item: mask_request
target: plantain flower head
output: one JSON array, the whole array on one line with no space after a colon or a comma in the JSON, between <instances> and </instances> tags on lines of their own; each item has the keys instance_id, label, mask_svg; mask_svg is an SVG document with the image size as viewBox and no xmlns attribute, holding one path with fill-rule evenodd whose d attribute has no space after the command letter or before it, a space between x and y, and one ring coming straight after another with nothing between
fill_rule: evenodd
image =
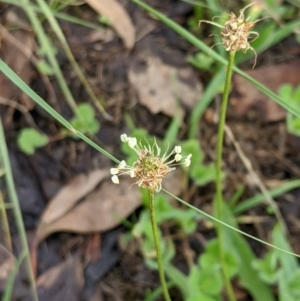
<instances>
[{"instance_id":1,"label":"plantain flower head","mask_svg":"<svg viewBox=\"0 0 300 301\"><path fill-rule=\"evenodd\" d=\"M221 25L215 22L210 21L202 20L198 23L204 22L209 23L222 28L221 33L222 43L217 44L223 44L226 51L237 51L241 50L245 53L249 50L253 51L255 55L255 60L253 68L256 65L257 55L253 47L251 47L250 43L257 39L260 35L254 31L249 31L257 22L261 20L257 20L253 22L248 22L249 17L245 19L244 12L246 9L256 3L255 1L244 8L240 10L240 15L237 17L232 11L230 15L230 20L226 21L224 25Z\"/></svg>"},{"instance_id":2,"label":"plantain flower head","mask_svg":"<svg viewBox=\"0 0 300 301\"><path fill-rule=\"evenodd\" d=\"M137 161L134 162L132 166L127 165L123 159L117 167L110 169L112 182L119 185L119 175L128 175L132 178L136 178L136 184L140 187L154 190L157 192L161 191L163 178L170 172L176 169L175 166L182 164L187 167L191 164L191 159L192 155L184 156L181 153L182 150L180 146L176 146L168 155L166 151L165 154L161 156L161 150L155 140L152 146L144 146L137 142L136 137L129 137L125 134L121 134L121 141L128 144L130 148L134 150L138 156Z\"/></svg>"}]
</instances>

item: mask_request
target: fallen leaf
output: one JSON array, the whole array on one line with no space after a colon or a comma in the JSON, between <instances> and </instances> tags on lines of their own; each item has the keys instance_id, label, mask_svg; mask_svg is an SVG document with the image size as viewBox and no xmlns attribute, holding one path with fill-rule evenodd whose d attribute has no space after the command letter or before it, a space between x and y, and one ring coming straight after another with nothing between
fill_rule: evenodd
<instances>
[{"instance_id":1,"label":"fallen leaf","mask_svg":"<svg viewBox=\"0 0 300 301\"><path fill-rule=\"evenodd\" d=\"M15 265L15 261L14 257L4 246L0 244L0 291L2 291L5 289L7 280Z\"/></svg>"},{"instance_id":2,"label":"fallen leaf","mask_svg":"<svg viewBox=\"0 0 300 301\"><path fill-rule=\"evenodd\" d=\"M94 191L74 207L59 218L50 223L44 223L42 219L38 227L37 234L38 240L40 241L50 234L55 232L62 231L81 233L103 232L113 228L121 223L122 219L126 218L141 204L139 191L137 185L133 185L132 179L125 177L121 179L119 186L114 184L110 180L103 183Z\"/></svg>"},{"instance_id":3,"label":"fallen leaf","mask_svg":"<svg viewBox=\"0 0 300 301\"><path fill-rule=\"evenodd\" d=\"M230 102L233 107L234 114L241 115L246 115L250 110L254 110L261 118L265 122L270 122L282 120L286 117L286 110L282 108L279 104L270 99L251 84L250 82L240 75L236 74L233 78L233 84L234 96L230 97ZM245 72L248 74L271 90L276 93L279 87L284 84L290 84L296 86L300 84L299 69L300 71L300 61L298 60L293 62L263 67Z\"/></svg>"},{"instance_id":4,"label":"fallen leaf","mask_svg":"<svg viewBox=\"0 0 300 301\"><path fill-rule=\"evenodd\" d=\"M3 38L1 42L1 49L0 56L7 65L14 70L23 81L28 84L31 80L34 74L29 60L23 51L20 47L21 46L32 51L34 47L34 38L31 32L27 30L27 25L20 21L20 17L16 17L14 12L9 12L6 17L7 26L15 26L18 28L26 28L26 30L19 29L13 30L8 33L3 33ZM13 99L18 98L27 109L30 110L34 107L34 103L27 95L23 93L18 89L16 89L12 83L0 72L0 96L7 99Z\"/></svg>"},{"instance_id":5,"label":"fallen leaf","mask_svg":"<svg viewBox=\"0 0 300 301\"><path fill-rule=\"evenodd\" d=\"M40 226L45 226L51 223L60 218L73 208L76 204L78 202L96 187L99 183L102 180L110 174L108 168L103 170L95 170L87 174L81 174L77 176L70 182L59 191L54 198L50 201L48 206L41 216Z\"/></svg>"},{"instance_id":6,"label":"fallen leaf","mask_svg":"<svg viewBox=\"0 0 300 301\"><path fill-rule=\"evenodd\" d=\"M84 283L83 272L83 268L78 256L73 256L75 257L70 257L67 261L63 263L51 268L39 277L37 281L37 285L39 300L46 301L77 301L81 300L81 292L83 288Z\"/></svg>"},{"instance_id":7,"label":"fallen leaf","mask_svg":"<svg viewBox=\"0 0 300 301\"><path fill-rule=\"evenodd\" d=\"M192 109L199 100L202 92L202 86L196 78L192 68L190 66L182 67L174 67L165 63L158 57L154 56L150 56L143 62L135 60L128 70L128 77L130 82L136 91L138 95L140 103L149 109L154 114L162 112L171 117L177 116L178 112L182 118L183 117L184 111L181 105L182 104L191 109Z\"/></svg>"},{"instance_id":8,"label":"fallen leaf","mask_svg":"<svg viewBox=\"0 0 300 301\"><path fill-rule=\"evenodd\" d=\"M132 49L135 43L135 29L130 17L126 11L118 1L114 0L85 0L95 11L104 16L108 18L111 22L112 27L113 27L122 39L126 48Z\"/></svg>"}]
</instances>

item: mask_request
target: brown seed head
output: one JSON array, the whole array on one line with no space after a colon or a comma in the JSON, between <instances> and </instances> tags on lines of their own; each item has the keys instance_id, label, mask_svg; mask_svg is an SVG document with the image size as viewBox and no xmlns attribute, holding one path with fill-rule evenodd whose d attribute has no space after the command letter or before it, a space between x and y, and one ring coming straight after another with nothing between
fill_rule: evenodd
<instances>
[{"instance_id":1,"label":"brown seed head","mask_svg":"<svg viewBox=\"0 0 300 301\"><path fill-rule=\"evenodd\" d=\"M248 18L245 20L244 11L257 2L255 2L248 5L240 11L240 15L237 17L232 11L230 14L230 18L223 26L217 23L210 21L200 21L200 23L203 22L209 23L222 28L221 35L222 39L222 43L226 51L237 51L241 50L245 53L248 49L249 50L253 51L255 55L255 60L253 69L256 63L257 55L253 47L249 44L254 41L259 36L258 32L250 31L259 20L252 22L248 22Z\"/></svg>"}]
</instances>

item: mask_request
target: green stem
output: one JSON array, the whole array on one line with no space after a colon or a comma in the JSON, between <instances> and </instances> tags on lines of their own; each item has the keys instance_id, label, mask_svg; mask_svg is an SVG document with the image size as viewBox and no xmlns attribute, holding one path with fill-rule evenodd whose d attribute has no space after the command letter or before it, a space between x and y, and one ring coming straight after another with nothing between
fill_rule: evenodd
<instances>
[{"instance_id":1,"label":"green stem","mask_svg":"<svg viewBox=\"0 0 300 301\"><path fill-rule=\"evenodd\" d=\"M18 232L20 239L22 251L21 250L22 254L25 254L25 262L29 278L29 281L32 292L32 301L38 301L38 297L35 282L34 275L31 263L30 255L25 228L24 226L23 219L16 191L12 174L11 166L10 165L8 152L6 144L5 139L1 118L0 119L0 153L2 162L5 172L5 179L9 196L13 205L13 212Z\"/></svg>"},{"instance_id":2,"label":"green stem","mask_svg":"<svg viewBox=\"0 0 300 301\"><path fill-rule=\"evenodd\" d=\"M222 164L222 155L224 132L227 106L230 89L231 80L234 63L235 52L231 51L229 54L229 59L227 67L227 71L226 75L225 84L220 112L218 131L216 161L216 205L217 209L216 212L217 214L216 218L222 221L223 219L222 215L223 209L222 184L221 178ZM227 270L224 256L223 239L223 225L218 223L216 226L217 228L218 240L220 259L223 271L226 289L228 296L230 301L234 301L236 300Z\"/></svg>"},{"instance_id":3,"label":"green stem","mask_svg":"<svg viewBox=\"0 0 300 301\"><path fill-rule=\"evenodd\" d=\"M159 272L160 279L163 291L164 296L166 301L171 301L168 290L166 282L163 268L162 257L160 247L160 243L158 234L157 225L155 214L154 203L154 190L150 189L148 189L149 202L149 206L151 222L154 240L155 242L156 251L157 255L157 260Z\"/></svg>"}]
</instances>

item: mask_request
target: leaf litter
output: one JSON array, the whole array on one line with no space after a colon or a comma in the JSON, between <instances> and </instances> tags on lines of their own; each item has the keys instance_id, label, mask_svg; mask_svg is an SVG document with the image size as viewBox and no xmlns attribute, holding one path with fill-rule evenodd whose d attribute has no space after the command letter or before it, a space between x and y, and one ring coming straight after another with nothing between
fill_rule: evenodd
<instances>
[{"instance_id":1,"label":"leaf litter","mask_svg":"<svg viewBox=\"0 0 300 301\"><path fill-rule=\"evenodd\" d=\"M37 229L37 238L40 241L52 233L64 231L65 232L86 233L101 232L106 231L120 224L124 218L126 218L141 204L139 191L136 185L132 185L133 183L130 179L126 179L116 186L109 180L103 181L105 177L109 175L109 170L98 170L91 173L88 177L83 175L78 176L69 184L61 190L58 193L52 200L42 216ZM102 182L98 188L89 193L101 180Z\"/></svg>"},{"instance_id":2,"label":"leaf litter","mask_svg":"<svg viewBox=\"0 0 300 301\"><path fill-rule=\"evenodd\" d=\"M111 25L116 31L122 39L126 48L128 49L132 49L135 43L135 28L128 13L118 1L114 0L100 0L102 1L94 0L86 0L86 3L90 5L96 12L106 17L111 23Z\"/></svg>"},{"instance_id":3,"label":"leaf litter","mask_svg":"<svg viewBox=\"0 0 300 301\"><path fill-rule=\"evenodd\" d=\"M230 99L230 102L233 108L234 114L241 116L247 115L250 111L254 112L265 122L271 122L283 120L286 116L286 110L257 89L248 81L240 75L235 74L233 78L233 90L234 92ZM300 63L299 59L292 62L260 67L253 70L247 70L246 72L256 80L264 85L275 93L277 93L280 86L284 84L290 84L294 86L300 85L300 76L299 78Z\"/></svg>"}]
</instances>

